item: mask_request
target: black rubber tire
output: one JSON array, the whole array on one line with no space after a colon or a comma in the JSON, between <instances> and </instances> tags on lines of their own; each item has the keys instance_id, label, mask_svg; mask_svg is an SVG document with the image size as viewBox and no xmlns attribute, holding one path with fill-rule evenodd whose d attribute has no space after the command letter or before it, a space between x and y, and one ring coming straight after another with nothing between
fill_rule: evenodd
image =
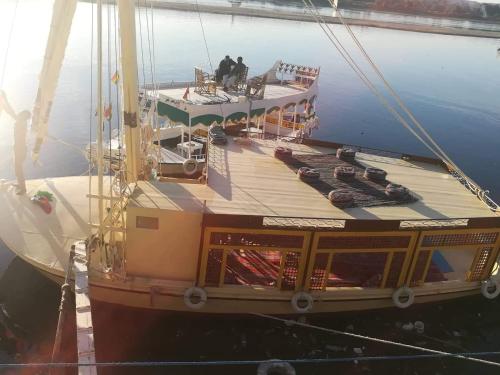
<instances>
[{"instance_id":1,"label":"black rubber tire","mask_svg":"<svg viewBox=\"0 0 500 375\"><path fill-rule=\"evenodd\" d=\"M310 168L306 167L302 167L298 170L297 174L300 179L304 181L315 181L319 179L320 177L320 172L315 169Z\"/></svg>"},{"instance_id":2,"label":"black rubber tire","mask_svg":"<svg viewBox=\"0 0 500 375\"><path fill-rule=\"evenodd\" d=\"M354 179L355 177L355 171L353 167L349 167L339 166L334 169L334 177L341 180L350 181Z\"/></svg>"},{"instance_id":3,"label":"black rubber tire","mask_svg":"<svg viewBox=\"0 0 500 375\"><path fill-rule=\"evenodd\" d=\"M385 194L389 197L396 200L405 200L409 198L410 194L409 190L405 187L401 185L391 183L386 186L385 190Z\"/></svg>"},{"instance_id":4,"label":"black rubber tire","mask_svg":"<svg viewBox=\"0 0 500 375\"><path fill-rule=\"evenodd\" d=\"M387 172L381 169L377 168L368 167L367 169L366 167L364 174L364 178L368 179L369 180L378 182L382 182L386 180Z\"/></svg>"},{"instance_id":5,"label":"black rubber tire","mask_svg":"<svg viewBox=\"0 0 500 375\"><path fill-rule=\"evenodd\" d=\"M292 157L293 153L293 151L289 148L279 146L275 148L274 153L275 158L282 160L286 160Z\"/></svg>"},{"instance_id":6,"label":"black rubber tire","mask_svg":"<svg viewBox=\"0 0 500 375\"><path fill-rule=\"evenodd\" d=\"M336 153L336 157L341 160L351 161L355 159L356 152L354 149L350 148L339 148Z\"/></svg>"},{"instance_id":7,"label":"black rubber tire","mask_svg":"<svg viewBox=\"0 0 500 375\"><path fill-rule=\"evenodd\" d=\"M339 190L334 190L329 193L328 198L331 203L335 206L339 208L345 208L353 206L354 200L352 192L346 189L337 189Z\"/></svg>"}]
</instances>

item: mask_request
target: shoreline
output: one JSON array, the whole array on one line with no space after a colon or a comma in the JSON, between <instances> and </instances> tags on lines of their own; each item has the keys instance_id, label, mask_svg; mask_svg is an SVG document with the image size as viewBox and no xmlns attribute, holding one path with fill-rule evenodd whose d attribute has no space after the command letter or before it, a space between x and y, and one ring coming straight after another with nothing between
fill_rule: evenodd
<instances>
[{"instance_id":1,"label":"shoreline","mask_svg":"<svg viewBox=\"0 0 500 375\"><path fill-rule=\"evenodd\" d=\"M313 16L307 13L287 12L277 12L272 10L236 7L200 4L197 8L196 4L180 2L176 2L161 0L155 0L152 5L156 8L188 12L198 12L216 14L265 18L307 22L316 22ZM349 25L380 28L404 31L459 36L489 38L500 39L500 32L474 29L457 28L410 24L375 20L344 18ZM323 19L330 24L341 24L339 18L334 16L326 16L322 15ZM91 0L79 0L85 2L91 2Z\"/></svg>"}]
</instances>

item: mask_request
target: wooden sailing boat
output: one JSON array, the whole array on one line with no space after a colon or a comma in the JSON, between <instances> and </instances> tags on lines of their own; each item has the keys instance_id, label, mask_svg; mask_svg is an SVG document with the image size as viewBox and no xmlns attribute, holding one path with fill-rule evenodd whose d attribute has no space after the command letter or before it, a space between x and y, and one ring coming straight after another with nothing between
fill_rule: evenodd
<instances>
[{"instance_id":1,"label":"wooden sailing boat","mask_svg":"<svg viewBox=\"0 0 500 375\"><path fill-rule=\"evenodd\" d=\"M122 115L126 159L113 168L113 179L104 178L102 87L99 91L96 154L98 176L51 178L28 181L28 196L18 196L5 185L0 192L0 236L10 249L56 282L63 280L71 247L76 241L86 241L90 272L90 295L94 299L132 307L216 313L239 313L258 312L279 314L329 312L398 306L404 308L416 303L435 302L482 292L489 299L500 294L500 285L497 277L500 240L500 221L495 204L477 187L442 160L355 148L306 137L315 125L314 105L320 69L280 63L260 78L266 82L256 91L237 88L223 104L218 98L218 86L212 87L211 77L195 78L196 93L185 96L187 85L158 85L138 91L134 0L118 0L121 39ZM53 25L47 52L54 60L46 59L43 72L55 76L64 53L60 26L69 25L75 0L55 0ZM55 197L52 213L47 214L29 200L39 190L50 192ZM179 138L181 146L187 141L188 153L173 161L165 141ZM194 136L205 138L202 169L192 155ZM150 108L168 122L168 126L147 131ZM45 94L43 73L38 101L41 113L47 113L53 93ZM215 141L220 131L210 131L208 126L224 128L227 143ZM148 163L151 151L161 153L155 161L166 169ZM291 73L291 78L278 77L280 69ZM303 105L307 116L297 116ZM248 136L230 136L242 131ZM58 53L49 53L56 46Z\"/></svg>"}]
</instances>

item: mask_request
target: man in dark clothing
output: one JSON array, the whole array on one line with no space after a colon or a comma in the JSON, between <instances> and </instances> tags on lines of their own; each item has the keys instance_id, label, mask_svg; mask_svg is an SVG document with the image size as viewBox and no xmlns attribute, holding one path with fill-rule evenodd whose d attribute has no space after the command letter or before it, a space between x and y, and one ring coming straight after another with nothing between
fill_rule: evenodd
<instances>
[{"instance_id":1,"label":"man in dark clothing","mask_svg":"<svg viewBox=\"0 0 500 375\"><path fill-rule=\"evenodd\" d=\"M221 82L224 80L224 76L228 76L231 71L231 68L237 64L231 59L229 55L226 55L224 59L220 61L219 67L216 73L216 82Z\"/></svg>"},{"instance_id":2,"label":"man in dark clothing","mask_svg":"<svg viewBox=\"0 0 500 375\"><path fill-rule=\"evenodd\" d=\"M243 62L243 58L238 56L236 64L229 74L227 79L224 80L224 91L226 91L236 83L236 82L241 80L244 75L246 71L246 66Z\"/></svg>"}]
</instances>

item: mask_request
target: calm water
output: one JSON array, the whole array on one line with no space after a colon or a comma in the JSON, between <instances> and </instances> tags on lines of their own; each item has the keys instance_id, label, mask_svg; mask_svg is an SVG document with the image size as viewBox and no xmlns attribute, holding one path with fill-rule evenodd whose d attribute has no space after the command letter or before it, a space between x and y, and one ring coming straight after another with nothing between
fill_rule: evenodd
<instances>
[{"instance_id":1,"label":"calm water","mask_svg":"<svg viewBox=\"0 0 500 375\"><path fill-rule=\"evenodd\" d=\"M389 80L428 130L458 164L485 188L490 189L494 198L500 201L500 180L496 175L500 162L500 59L497 55L498 40L415 33L360 27L353 27L355 32ZM260 74L278 60L321 67L321 87L319 107L321 126L315 137L334 141L425 155L426 150L391 117L340 58L316 24L310 23L202 14L211 60L215 64L226 54L243 56L252 74ZM384 353L384 349L362 343L347 343L337 338L311 334L276 327L269 323L212 320L155 314L142 321L137 313L103 308L98 314L98 348L109 354L106 359L178 358L183 359L324 356L325 345L339 345L348 347L346 354L352 355L352 346L367 345L367 352ZM401 336L401 331L394 327L395 321L420 319L430 323L432 335L438 336L467 349L492 349L499 319L489 311L498 308L498 303L486 304L479 300L471 304L467 302L406 312L376 313L377 320L366 314L350 315L320 322L341 329L355 321L355 329L381 336ZM79 4L52 110L50 133L81 148L89 141L89 119L95 111L90 105L90 42L91 12L89 4ZM31 108L35 97L51 15L51 1L25 0L20 2L3 86L16 110ZM192 80L194 65L211 71L197 14L159 10L154 13L154 35L156 47L156 73L159 81ZM53 335L54 313L57 304L57 290L39 279L23 264L13 261L7 270L8 280L0 286L1 296L14 306L15 316L22 317L43 344ZM26 173L30 178L84 173L87 161L73 148L48 141L44 146L40 165L34 166L27 162ZM4 114L0 119L0 178L12 178L12 123ZM2 0L0 4L0 52L4 55L14 2ZM47 310L48 319L33 322L31 297L36 299L40 310ZM467 370L449 360L432 362L428 367L447 365L441 372ZM355 366L351 364L345 369L346 373L378 372L378 366ZM13 256L0 250L0 271L5 270ZM348 47L353 47L340 25L332 28ZM418 338L429 346L439 347L433 340ZM399 364L392 371L406 371L408 364ZM9 285L20 282L14 297ZM144 38L145 61L149 61L147 42ZM458 309L463 312L449 321L449 315ZM117 330L124 338L123 343L116 344ZM328 368L318 368L317 373L329 372ZM144 35L147 25L143 17L142 26ZM148 64L144 70L147 82L149 69Z\"/></svg>"}]
</instances>

